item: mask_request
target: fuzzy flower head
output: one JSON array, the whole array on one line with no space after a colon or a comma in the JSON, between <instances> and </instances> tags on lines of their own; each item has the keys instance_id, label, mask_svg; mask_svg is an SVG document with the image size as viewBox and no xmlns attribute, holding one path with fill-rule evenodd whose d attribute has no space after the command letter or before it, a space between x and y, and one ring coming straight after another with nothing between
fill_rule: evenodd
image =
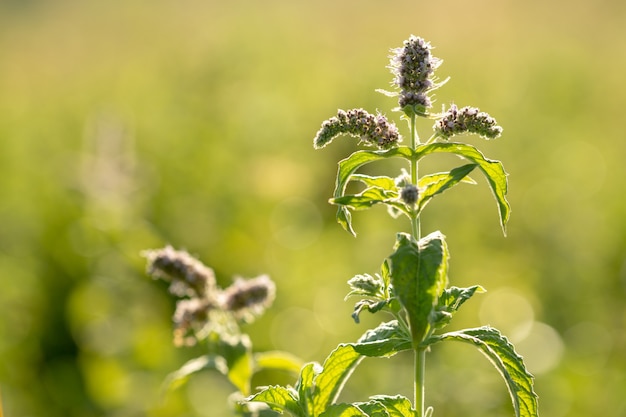
<instances>
[{"instance_id":1,"label":"fuzzy flower head","mask_svg":"<svg viewBox=\"0 0 626 417\"><path fill-rule=\"evenodd\" d=\"M256 317L262 314L274 301L276 289L273 281L266 275L262 275L256 278L246 280L242 279L237 279L229 287L225 289L221 295L220 307L225 311L231 312L238 321L250 322Z\"/></svg>"},{"instance_id":2,"label":"fuzzy flower head","mask_svg":"<svg viewBox=\"0 0 626 417\"><path fill-rule=\"evenodd\" d=\"M389 68L394 76L393 84L400 90L399 97L399 105L403 110L406 106L410 106L422 113L432 106L432 103L428 93L444 83L439 84L435 83L434 72L443 61L431 55L431 45L421 38L412 35L409 39L405 41L403 47L394 49L391 52Z\"/></svg>"},{"instance_id":3,"label":"fuzzy flower head","mask_svg":"<svg viewBox=\"0 0 626 417\"><path fill-rule=\"evenodd\" d=\"M148 261L147 266L147 273L152 277L162 279L171 283L169 290L172 294L179 296L185 296L205 298L215 291L216 282L213 270L202 263L185 251L174 250L171 246L166 246L165 248L146 251L144 254Z\"/></svg>"},{"instance_id":4,"label":"fuzzy flower head","mask_svg":"<svg viewBox=\"0 0 626 417\"><path fill-rule=\"evenodd\" d=\"M346 111L339 110L337 116L331 118L323 122L322 126L314 138L314 147L317 149L324 147L336 137L342 134L358 137L363 143L377 147L380 149L388 149L396 146L400 140L400 136L397 128L394 123L388 121L384 115L372 115L362 109L354 109Z\"/></svg>"},{"instance_id":5,"label":"fuzzy flower head","mask_svg":"<svg viewBox=\"0 0 626 417\"><path fill-rule=\"evenodd\" d=\"M452 104L444 114L433 126L436 135L446 140L455 135L466 133L470 133L477 134L486 139L494 139L500 136L502 132L502 128L497 123L495 119L485 112L480 112L479 109L471 107L465 107L458 109L456 105Z\"/></svg>"}]
</instances>

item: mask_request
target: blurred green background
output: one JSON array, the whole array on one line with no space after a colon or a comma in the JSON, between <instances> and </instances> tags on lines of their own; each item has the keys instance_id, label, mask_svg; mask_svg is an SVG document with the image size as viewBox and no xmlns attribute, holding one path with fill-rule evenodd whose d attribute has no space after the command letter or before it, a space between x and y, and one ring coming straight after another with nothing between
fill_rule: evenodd
<instances>
[{"instance_id":1,"label":"blurred green background","mask_svg":"<svg viewBox=\"0 0 626 417\"><path fill-rule=\"evenodd\" d=\"M436 94L436 107L450 103L477 106L493 115L504 128L504 137L492 143L471 139L489 157L502 160L508 172L512 215L506 239L499 230L496 207L485 184L461 186L430 204L423 217L423 233L439 229L447 235L451 253L450 282L460 287L480 283L490 291L470 301L456 319L455 327L493 324L509 335L535 375L542 416L626 416L626 229L624 104L626 95L626 3L620 0L427 2L415 1L162 1L1 0L0 7L0 385L5 416L229 416L226 396L233 390L217 373L203 372L185 387L162 397L158 391L164 377L200 351L172 347L170 319L174 306L163 285L146 277L140 251L169 244L186 249L214 268L223 286L234 277L269 273L279 286L275 305L263 318L247 328L258 350L283 349L319 362L340 342L355 340L382 317L366 315L358 326L351 320L352 301L344 302L346 280L358 273L375 273L392 248L396 231L408 229L405 221L389 219L382 208L355 214L356 240L341 230L327 201L332 191L337 161L354 149L355 140L344 140L315 152L311 140L322 122L341 108L379 109L407 129L391 109L396 103L373 90L389 87L388 51L412 34L428 39L444 62L437 73L452 80ZM437 417L513 415L504 385L489 363L470 347L452 344L435 350L428 361L427 398ZM362 400L377 393L412 395L411 358L401 354L388 360L365 360L347 386L343 400ZM443 159L423 169L453 164ZM419 126L427 136L431 121Z\"/></svg>"}]
</instances>

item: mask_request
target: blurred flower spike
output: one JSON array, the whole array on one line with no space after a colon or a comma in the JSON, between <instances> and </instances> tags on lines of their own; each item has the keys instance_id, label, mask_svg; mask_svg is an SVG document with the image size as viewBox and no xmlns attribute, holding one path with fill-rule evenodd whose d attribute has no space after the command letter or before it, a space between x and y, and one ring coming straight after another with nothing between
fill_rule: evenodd
<instances>
[{"instance_id":1,"label":"blurred flower spike","mask_svg":"<svg viewBox=\"0 0 626 417\"><path fill-rule=\"evenodd\" d=\"M228 287L223 290L217 286L213 270L186 252L168 247L146 251L142 254L147 258L147 273L154 278L170 282L169 293L179 297L173 317L174 329L174 342L177 346L194 344L213 333L217 333L222 336L239 332L238 325L242 323L250 323L272 305L275 298L275 284L266 274L249 280L238 278Z\"/></svg>"},{"instance_id":2,"label":"blurred flower spike","mask_svg":"<svg viewBox=\"0 0 626 417\"><path fill-rule=\"evenodd\" d=\"M323 122L321 127L314 139L314 147L317 149L322 148L332 141L337 136L344 134L360 138L361 142L365 144L375 146L381 149L388 149L396 146L400 140L400 136L397 128L394 123L388 121L384 115L372 115L362 109L354 109L346 111L339 110L337 116L331 118Z\"/></svg>"},{"instance_id":3,"label":"blurred flower spike","mask_svg":"<svg viewBox=\"0 0 626 417\"><path fill-rule=\"evenodd\" d=\"M392 49L391 52L389 68L394 76L393 84L400 92L391 93L380 91L388 95L397 96L400 108L407 114L412 112L421 115L427 115L427 109L432 106L432 100L428 93L444 84L447 80L437 83L433 73L441 65L442 60L431 55L431 45L422 38L411 35L409 39L404 41L403 47Z\"/></svg>"},{"instance_id":4,"label":"blurred flower spike","mask_svg":"<svg viewBox=\"0 0 626 417\"><path fill-rule=\"evenodd\" d=\"M435 135L446 140L455 135L470 133L477 134L486 139L494 139L500 136L502 132L502 128L497 123L495 119L485 112L480 112L479 109L471 107L465 107L458 109L456 105L452 104L439 120L438 119L434 126Z\"/></svg>"}]
</instances>

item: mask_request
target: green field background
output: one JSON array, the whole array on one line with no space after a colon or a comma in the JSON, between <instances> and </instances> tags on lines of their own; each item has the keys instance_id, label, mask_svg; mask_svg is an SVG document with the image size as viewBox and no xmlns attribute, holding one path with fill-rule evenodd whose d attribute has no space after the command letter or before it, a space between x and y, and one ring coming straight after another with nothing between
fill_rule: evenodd
<instances>
[{"instance_id":1,"label":"green field background","mask_svg":"<svg viewBox=\"0 0 626 417\"><path fill-rule=\"evenodd\" d=\"M354 139L344 139L315 152L311 142L321 123L343 107L385 112L407 134L406 124L391 109L397 104L374 89L389 89L388 53L412 34L428 39L444 62L437 74L452 79L436 93L435 110L450 103L476 106L494 116L505 130L497 141L466 138L491 158L502 160L508 173L512 211L507 238L501 233L495 204L482 178L476 186L462 185L434 200L423 214L423 233L440 230L447 235L451 253L450 276L452 286L482 285L489 291L469 301L452 324L458 328L492 324L511 338L535 375L542 417L626 416L626 115L626 4L622 1L368 1L60 0L0 0L0 392L6 417L229 416L227 397L234 389L217 372L202 372L176 391L162 395L159 388L166 375L202 351L171 346L171 315L175 306L164 285L146 278L141 250L169 245L188 250L216 270L220 285L227 286L234 276L253 277L266 272L277 282L277 301L264 317L247 327L257 350L286 349L309 361L321 361L338 343L352 341L385 318L364 313L361 325L351 321L352 301L343 302L347 280L358 273L376 273L393 246L396 232L409 229L406 220L391 220L382 208L355 214L356 239L340 229L329 204L337 162L355 149ZM428 357L426 398L437 416L514 416L505 386L487 360L467 345L438 346ZM348 383L341 401L363 401L373 394L412 395L412 358L401 354L390 359L366 359ZM291 375L261 375L254 384L293 383ZM421 172L454 166L455 160L433 158ZM432 121L418 125L427 137Z\"/></svg>"}]
</instances>

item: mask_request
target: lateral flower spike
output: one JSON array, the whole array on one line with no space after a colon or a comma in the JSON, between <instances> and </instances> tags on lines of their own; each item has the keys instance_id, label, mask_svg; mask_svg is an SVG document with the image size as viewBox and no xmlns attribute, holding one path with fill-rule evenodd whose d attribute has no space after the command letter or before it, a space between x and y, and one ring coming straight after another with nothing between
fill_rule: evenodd
<instances>
[{"instance_id":1,"label":"lateral flower spike","mask_svg":"<svg viewBox=\"0 0 626 417\"><path fill-rule=\"evenodd\" d=\"M392 84L400 90L398 97L400 108L404 109L408 105L419 113L423 113L433 105L428 93L437 88L444 83L436 84L434 76L434 72L441 64L442 60L431 55L431 45L422 38L411 35L409 39L404 42L403 47L397 48L391 50L390 63L388 67L394 76Z\"/></svg>"},{"instance_id":2,"label":"lateral flower spike","mask_svg":"<svg viewBox=\"0 0 626 417\"><path fill-rule=\"evenodd\" d=\"M503 129L497 123L495 119L485 112L480 112L479 109L472 107L464 107L459 109L453 103L450 107L436 123L433 127L436 136L440 137L446 140L453 136L466 133L470 133L477 134L486 139L494 139L500 136Z\"/></svg>"},{"instance_id":3,"label":"lateral flower spike","mask_svg":"<svg viewBox=\"0 0 626 417\"><path fill-rule=\"evenodd\" d=\"M353 109L348 111L338 110L338 115L323 122L321 127L314 139L314 147L317 149L323 148L336 137L342 134L346 134L360 139L362 143L378 147L380 149L388 149L396 146L400 140L400 136L397 128L394 123L388 121L386 117L380 114L374 115L370 114L362 109Z\"/></svg>"}]
</instances>

